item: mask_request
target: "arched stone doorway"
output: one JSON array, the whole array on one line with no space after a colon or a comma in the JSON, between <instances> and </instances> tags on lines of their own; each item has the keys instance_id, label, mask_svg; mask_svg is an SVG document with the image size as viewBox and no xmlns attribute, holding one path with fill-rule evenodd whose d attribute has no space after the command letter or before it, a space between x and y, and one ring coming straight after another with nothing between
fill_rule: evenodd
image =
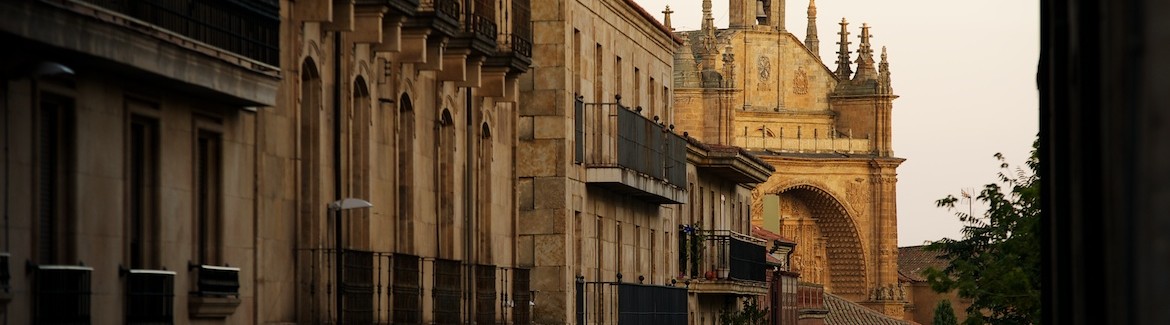
<instances>
[{"instance_id":1,"label":"arched stone doorway","mask_svg":"<svg viewBox=\"0 0 1170 325\"><path fill-rule=\"evenodd\" d=\"M856 220L837 196L817 185L806 183L800 183L770 189L763 193L774 198L766 199L776 205L775 209L764 209L775 211L775 214L762 216L766 218L779 218L780 234L797 242L797 247L792 259L792 264L795 270L801 273L802 281L823 284L828 292L851 299L863 299L866 295L866 261L860 234Z\"/></svg>"}]
</instances>

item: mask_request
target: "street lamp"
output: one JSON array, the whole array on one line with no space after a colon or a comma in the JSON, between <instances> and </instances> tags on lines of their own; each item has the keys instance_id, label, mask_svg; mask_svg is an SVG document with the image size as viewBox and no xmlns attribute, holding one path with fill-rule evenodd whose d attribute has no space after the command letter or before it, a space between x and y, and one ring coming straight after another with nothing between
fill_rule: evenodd
<instances>
[{"instance_id":1,"label":"street lamp","mask_svg":"<svg viewBox=\"0 0 1170 325\"><path fill-rule=\"evenodd\" d=\"M343 273L343 248L341 220L343 210L357 209L362 208L371 208L373 204L365 200L354 198L346 198L341 200L332 202L328 204L327 209L335 213L335 248L336 250L335 281L337 324L343 324L343 314L342 310L343 306L342 283Z\"/></svg>"}]
</instances>

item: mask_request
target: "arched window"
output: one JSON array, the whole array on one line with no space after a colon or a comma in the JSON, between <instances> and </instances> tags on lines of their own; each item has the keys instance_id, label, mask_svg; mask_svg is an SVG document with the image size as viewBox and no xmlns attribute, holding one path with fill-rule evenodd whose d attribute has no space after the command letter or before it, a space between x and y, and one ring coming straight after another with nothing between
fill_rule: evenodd
<instances>
[{"instance_id":1,"label":"arched window","mask_svg":"<svg viewBox=\"0 0 1170 325\"><path fill-rule=\"evenodd\" d=\"M321 139L320 129L322 92L323 86L316 64L311 58L306 58L302 64L300 71L299 134L299 160L301 165L299 179L300 214L304 225L311 225L301 233L300 242L309 247L319 246L320 235L325 229L323 223L327 221L320 217L320 209L323 205L320 198L321 178L320 169L321 163L320 159Z\"/></svg>"},{"instance_id":2,"label":"arched window","mask_svg":"<svg viewBox=\"0 0 1170 325\"><path fill-rule=\"evenodd\" d=\"M413 194L414 182L414 171L413 162L415 154L414 149L415 127L414 113L411 100L408 94L402 94L399 101L399 110L397 126L397 152L398 156L397 163L397 200L398 242L399 252L413 252L414 238L413 224L414 208L414 198Z\"/></svg>"},{"instance_id":3,"label":"arched window","mask_svg":"<svg viewBox=\"0 0 1170 325\"><path fill-rule=\"evenodd\" d=\"M440 125L436 145L437 154L438 183L440 201L438 214L440 218L439 223L440 237L439 258L455 259L454 253L455 237L454 229L455 215L454 207L456 199L454 194L455 176L454 168L456 147L455 140L455 127L452 116L449 110L444 109L440 115Z\"/></svg>"}]
</instances>

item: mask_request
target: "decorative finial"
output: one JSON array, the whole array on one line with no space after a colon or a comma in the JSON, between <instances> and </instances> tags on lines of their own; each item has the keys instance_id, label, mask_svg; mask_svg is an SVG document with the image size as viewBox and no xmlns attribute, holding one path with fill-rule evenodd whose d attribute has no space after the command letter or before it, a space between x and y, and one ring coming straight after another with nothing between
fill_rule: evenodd
<instances>
[{"instance_id":1,"label":"decorative finial","mask_svg":"<svg viewBox=\"0 0 1170 325\"><path fill-rule=\"evenodd\" d=\"M810 0L807 12L808 16L808 26L806 32L805 44L808 49L813 52L816 57L820 60L819 47L819 41L817 33L816 20L816 12L815 0Z\"/></svg>"},{"instance_id":2,"label":"decorative finial","mask_svg":"<svg viewBox=\"0 0 1170 325\"><path fill-rule=\"evenodd\" d=\"M848 23L844 17L839 24L841 27L838 33L840 40L836 43L839 45L837 65L838 65L835 73L839 80L848 80L852 73L849 46L848 35L850 34L847 29Z\"/></svg>"},{"instance_id":3,"label":"decorative finial","mask_svg":"<svg viewBox=\"0 0 1170 325\"><path fill-rule=\"evenodd\" d=\"M675 12L670 9L669 5L666 5L664 11L661 12L664 14L664 24L667 29L672 31L674 30L671 23L671 14Z\"/></svg>"},{"instance_id":4,"label":"decorative finial","mask_svg":"<svg viewBox=\"0 0 1170 325\"><path fill-rule=\"evenodd\" d=\"M867 24L863 23L861 33L859 36L861 42L858 51L858 58L856 59L857 67L857 73L854 77L854 80L863 80L876 78L874 65L873 52L870 42L871 35Z\"/></svg>"},{"instance_id":5,"label":"decorative finial","mask_svg":"<svg viewBox=\"0 0 1170 325\"><path fill-rule=\"evenodd\" d=\"M703 0L703 14L702 35L701 44L704 69L714 69L716 61L715 57L718 51L716 47L716 33L714 23L714 19L712 15L712 4L711 0Z\"/></svg>"},{"instance_id":6,"label":"decorative finial","mask_svg":"<svg viewBox=\"0 0 1170 325\"><path fill-rule=\"evenodd\" d=\"M889 68L889 64L887 58L886 46L882 46L881 61L879 64L878 72L879 78L879 93L884 94L892 94L892 85Z\"/></svg>"}]
</instances>

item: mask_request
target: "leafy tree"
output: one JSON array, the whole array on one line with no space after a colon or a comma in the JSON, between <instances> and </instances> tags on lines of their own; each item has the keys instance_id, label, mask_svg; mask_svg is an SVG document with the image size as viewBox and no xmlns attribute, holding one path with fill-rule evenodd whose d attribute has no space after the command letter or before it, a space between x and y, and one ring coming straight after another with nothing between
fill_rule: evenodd
<instances>
[{"instance_id":1,"label":"leafy tree","mask_svg":"<svg viewBox=\"0 0 1170 325\"><path fill-rule=\"evenodd\" d=\"M1039 324L1041 307L1040 290L1041 283L1040 272L1039 222L1040 216L1040 184L1037 173L1037 140L1026 163L1028 170L1018 168L1012 169L1001 154L994 155L1001 162L998 182L985 185L975 199L989 208L981 218L959 210L955 213L964 225L961 240L947 238L928 244L926 250L940 253L940 257L950 261L944 270L928 269L926 275L932 289L938 292L947 292L957 289L960 297L972 299L972 304L966 310L968 317L964 324ZM954 210L958 198L950 195L935 202L938 206Z\"/></svg>"},{"instance_id":2,"label":"leafy tree","mask_svg":"<svg viewBox=\"0 0 1170 325\"><path fill-rule=\"evenodd\" d=\"M768 308L761 308L757 303L755 298L751 298L743 300L743 309L738 311L733 308L726 308L722 310L719 315L719 324L724 325L762 325L766 323L768 312Z\"/></svg>"},{"instance_id":3,"label":"leafy tree","mask_svg":"<svg viewBox=\"0 0 1170 325\"><path fill-rule=\"evenodd\" d=\"M949 300L945 299L939 301L935 309L932 324L935 325L957 325L958 323L951 304Z\"/></svg>"}]
</instances>

